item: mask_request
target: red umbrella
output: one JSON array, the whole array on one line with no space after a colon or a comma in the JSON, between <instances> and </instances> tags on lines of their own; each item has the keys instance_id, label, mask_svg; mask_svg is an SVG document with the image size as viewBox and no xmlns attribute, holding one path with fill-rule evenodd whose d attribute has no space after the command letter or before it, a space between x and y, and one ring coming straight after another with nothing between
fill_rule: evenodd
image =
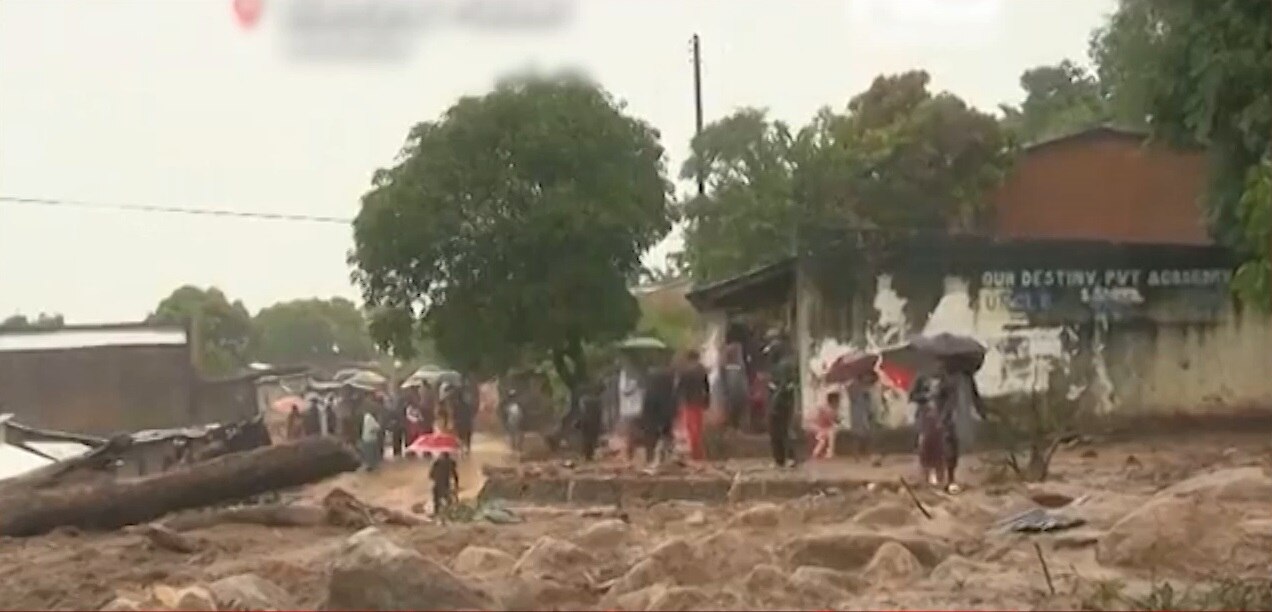
<instances>
[{"instance_id":1,"label":"red umbrella","mask_svg":"<svg viewBox=\"0 0 1272 612\"><path fill-rule=\"evenodd\" d=\"M863 374L874 371L880 360L879 355L870 353L850 353L838 357L832 364L824 377L825 382L834 384L847 382L857 378Z\"/></svg>"},{"instance_id":2,"label":"red umbrella","mask_svg":"<svg viewBox=\"0 0 1272 612\"><path fill-rule=\"evenodd\" d=\"M437 432L418 436L405 450L418 456L429 455L436 456L445 453L458 454L460 446L458 438L450 434Z\"/></svg>"}]
</instances>

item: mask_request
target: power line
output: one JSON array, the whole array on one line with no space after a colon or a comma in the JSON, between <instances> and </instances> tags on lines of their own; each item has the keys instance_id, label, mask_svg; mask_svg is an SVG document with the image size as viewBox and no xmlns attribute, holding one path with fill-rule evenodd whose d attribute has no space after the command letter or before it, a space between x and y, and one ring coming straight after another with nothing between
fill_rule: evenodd
<instances>
[{"instance_id":1,"label":"power line","mask_svg":"<svg viewBox=\"0 0 1272 612\"><path fill-rule=\"evenodd\" d=\"M140 204L107 203L60 199L7 196L0 196L0 203L40 206L64 207L154 213L181 214L280 221L340 224L349 225L353 219L339 217L299 214L240 211L221 209L202 209Z\"/></svg>"}]
</instances>

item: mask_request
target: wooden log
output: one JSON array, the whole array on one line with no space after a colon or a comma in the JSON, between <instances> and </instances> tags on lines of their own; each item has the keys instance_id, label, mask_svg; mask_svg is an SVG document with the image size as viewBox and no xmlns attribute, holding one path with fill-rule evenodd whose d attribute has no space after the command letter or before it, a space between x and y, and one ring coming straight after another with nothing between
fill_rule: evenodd
<instances>
[{"instance_id":1,"label":"wooden log","mask_svg":"<svg viewBox=\"0 0 1272 612\"><path fill-rule=\"evenodd\" d=\"M42 534L64 524L87 529L107 530L147 522L174 511L201 507L313 482L339 473L356 469L359 464L357 457L339 441L329 438L306 438L294 442L228 455L204 462L144 477L22 491L7 495L0 491L0 535L25 536Z\"/></svg>"},{"instance_id":2,"label":"wooden log","mask_svg":"<svg viewBox=\"0 0 1272 612\"><path fill-rule=\"evenodd\" d=\"M206 511L182 513L163 520L161 524L174 531L181 532L204 528L221 524L251 524L272 527L312 527L326 524L328 512L326 508L313 504L296 503L292 504L272 504L221 509Z\"/></svg>"}]
</instances>

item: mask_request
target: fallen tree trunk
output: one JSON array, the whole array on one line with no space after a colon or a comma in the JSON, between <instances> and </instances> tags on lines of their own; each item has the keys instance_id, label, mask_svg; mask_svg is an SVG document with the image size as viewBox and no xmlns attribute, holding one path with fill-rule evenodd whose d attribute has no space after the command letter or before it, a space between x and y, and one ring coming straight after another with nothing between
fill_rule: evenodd
<instances>
[{"instance_id":1,"label":"fallen tree trunk","mask_svg":"<svg viewBox=\"0 0 1272 612\"><path fill-rule=\"evenodd\" d=\"M204 462L145 477L13 492L6 496L0 490L0 535L25 536L41 534L63 525L102 530L147 522L173 511L201 507L313 482L339 473L356 469L359 464L357 457L339 441L329 438L306 438L295 442L228 455Z\"/></svg>"},{"instance_id":2,"label":"fallen tree trunk","mask_svg":"<svg viewBox=\"0 0 1272 612\"><path fill-rule=\"evenodd\" d=\"M249 524L273 527L309 527L327 524L327 508L312 504L295 503L293 504L275 504L222 509L209 511L179 514L162 521L162 525L174 531L181 532L201 529L220 524Z\"/></svg>"}]
</instances>

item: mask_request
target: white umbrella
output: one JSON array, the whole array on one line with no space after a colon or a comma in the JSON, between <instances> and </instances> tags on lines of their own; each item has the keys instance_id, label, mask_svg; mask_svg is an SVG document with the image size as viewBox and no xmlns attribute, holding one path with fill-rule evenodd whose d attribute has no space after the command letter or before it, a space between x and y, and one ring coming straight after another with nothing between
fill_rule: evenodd
<instances>
[{"instance_id":1,"label":"white umbrella","mask_svg":"<svg viewBox=\"0 0 1272 612\"><path fill-rule=\"evenodd\" d=\"M668 350L667 345L657 338L649 337L634 337L620 342L617 347L624 350Z\"/></svg>"},{"instance_id":2,"label":"white umbrella","mask_svg":"<svg viewBox=\"0 0 1272 612\"><path fill-rule=\"evenodd\" d=\"M365 390L374 390L383 387L387 381L382 375L366 370L362 370L351 376L340 380L346 384L353 387Z\"/></svg>"}]
</instances>

